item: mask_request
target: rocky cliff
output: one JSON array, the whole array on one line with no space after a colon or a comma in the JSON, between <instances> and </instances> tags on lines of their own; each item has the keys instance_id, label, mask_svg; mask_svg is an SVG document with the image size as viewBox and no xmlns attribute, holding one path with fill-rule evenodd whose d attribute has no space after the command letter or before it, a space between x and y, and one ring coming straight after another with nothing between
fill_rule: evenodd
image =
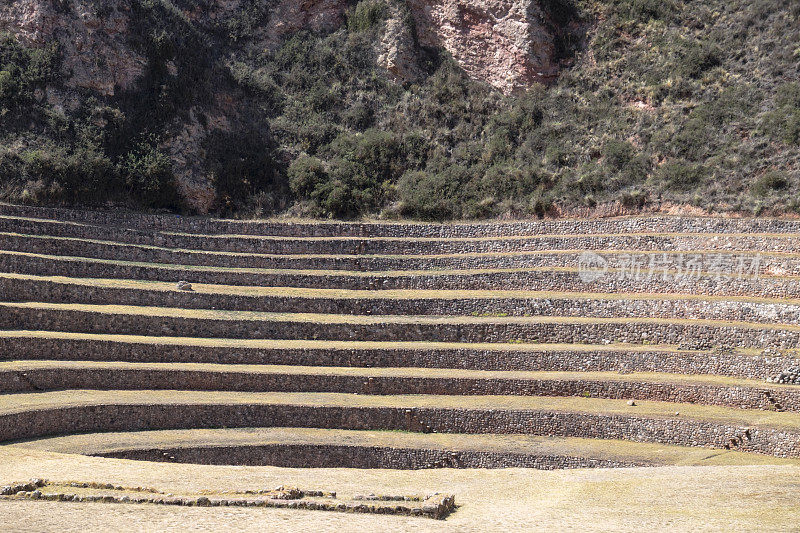
<instances>
[{"instance_id":1,"label":"rocky cliff","mask_svg":"<svg viewBox=\"0 0 800 533\"><path fill-rule=\"evenodd\" d=\"M401 51L385 62L397 73L413 70L413 51L401 41L409 37L416 45L446 49L473 79L485 81L505 92L550 79L558 73L556 42L565 29L555 26L551 15L538 0L406 0L392 3L384 45ZM131 3L123 0L16 0L0 4L0 30L16 35L25 43L37 45L58 41L63 53L63 64L68 86L92 89L103 95L113 95L117 88L129 88L143 72L146 60L129 46L126 34L130 31ZM347 0L262 0L268 5L269 15L262 27L255 29L252 47L274 47L287 36L302 30L330 31L342 25L351 3ZM181 15L203 27L229 17L242 7L241 0L209 0L189 4L181 10ZM405 7L413 16L413 27L404 27ZM177 1L174 7L183 7Z\"/></svg>"},{"instance_id":2,"label":"rocky cliff","mask_svg":"<svg viewBox=\"0 0 800 533\"><path fill-rule=\"evenodd\" d=\"M205 45L208 56L256 54L273 51L298 32L333 32L344 25L356 2L345 0L203 0L192 2L157 0L17 0L0 2L0 32L10 33L26 46L41 47L57 43L60 56L61 83L46 86L46 102L61 113L76 112L88 95L112 100L141 91L158 91L179 77L220 76L219 72L186 73L180 45L170 41L163 29L142 23L142 13L159 10L185 29L188 41L197 42L185 52L192 55ZM424 74L419 65L421 50L446 50L469 77L486 83L506 94L552 79L557 74L560 60L556 46L562 30L538 0L374 0L369 7L380 13L380 38L375 41L376 61L395 82L415 82ZM189 207L200 212L209 212L219 201L212 174L207 168L205 141L213 131L232 131L251 110L239 106L244 95L220 82L204 102L192 102L172 118L160 138L160 149L170 157L180 193Z\"/></svg>"},{"instance_id":3,"label":"rocky cliff","mask_svg":"<svg viewBox=\"0 0 800 533\"><path fill-rule=\"evenodd\" d=\"M548 26L547 16L540 6L538 0L407 0L414 19L419 43L429 47L441 47L447 50L464 70L474 79L485 81L505 93L528 87L533 83L550 80L557 74L558 66L555 42L557 38Z\"/></svg>"},{"instance_id":4,"label":"rocky cliff","mask_svg":"<svg viewBox=\"0 0 800 533\"><path fill-rule=\"evenodd\" d=\"M800 70L798 56L800 4L795 0L705 0L701 2L633 0L0 0L0 201L71 205L112 205L202 212L329 217L385 216L441 219L631 211L646 209L708 209L752 213L800 212L800 128Z\"/></svg>"}]
</instances>

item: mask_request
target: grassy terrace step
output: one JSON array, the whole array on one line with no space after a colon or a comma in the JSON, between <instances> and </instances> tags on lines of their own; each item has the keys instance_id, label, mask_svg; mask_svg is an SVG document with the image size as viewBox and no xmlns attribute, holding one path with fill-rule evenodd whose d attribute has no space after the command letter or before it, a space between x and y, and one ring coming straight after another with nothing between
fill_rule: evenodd
<instances>
[{"instance_id":1,"label":"grassy terrace step","mask_svg":"<svg viewBox=\"0 0 800 533\"><path fill-rule=\"evenodd\" d=\"M725 273L699 272L676 281L672 270L656 270L652 276L644 274L636 278L619 269L611 269L598 280L588 283L582 279L578 268L479 269L473 270L359 272L341 271L219 268L185 265L156 264L0 251L0 272L45 276L65 276L79 278L129 279L170 282L185 280L198 283L251 286L326 288L353 290L394 290L398 289L429 290L484 290L497 289L611 292L621 291L643 293L681 293L769 298L800 298L800 276L760 276Z\"/></svg>"},{"instance_id":2,"label":"grassy terrace step","mask_svg":"<svg viewBox=\"0 0 800 533\"><path fill-rule=\"evenodd\" d=\"M0 233L0 250L61 256L133 261L144 263L175 264L191 266L316 270L382 271L401 270L436 270L539 267L544 266L575 267L580 260L583 250L547 250L523 252L422 255L347 255L299 254L289 255L203 251L119 243L113 241L7 233ZM749 264L757 254L760 258L758 271L763 275L781 271L791 275L800 274L800 254L723 250L699 250L691 252L692 258L702 264L710 264L718 258L733 264L743 257ZM632 250L596 250L597 254L603 257L611 264L621 265L633 255L646 261L659 261L664 252L660 250ZM679 257L667 256L672 262L678 263Z\"/></svg>"},{"instance_id":3,"label":"grassy terrace step","mask_svg":"<svg viewBox=\"0 0 800 533\"><path fill-rule=\"evenodd\" d=\"M651 231L636 233L602 233L549 235L541 234L513 237L412 238L404 234L394 237L278 237L230 234L202 234L148 231L107 226L98 226L42 220L32 220L0 216L0 232L90 239L173 248L214 251L278 254L330 254L334 255L395 254L422 254L489 253L584 249L601 250L645 250L687 252L698 250L745 250L769 252L800 252L800 233L674 233Z\"/></svg>"},{"instance_id":4,"label":"grassy terrace step","mask_svg":"<svg viewBox=\"0 0 800 533\"><path fill-rule=\"evenodd\" d=\"M547 457L574 457L621 463L693 466L774 464L798 464L798 459L768 457L734 451L710 454L702 449L680 446L623 441L575 438L541 437L525 435L451 434L429 434L371 431L357 431L303 428L237 428L202 430L174 430L114 433L98 433L47 438L10 445L16 448L71 454L96 455L114 455L127 451L140 450L179 451L188 449L250 447L269 445L297 446L302 445L336 445L373 448L414 449L512 454Z\"/></svg>"},{"instance_id":5,"label":"grassy terrace step","mask_svg":"<svg viewBox=\"0 0 800 533\"><path fill-rule=\"evenodd\" d=\"M387 395L417 394L466 395L570 396L684 402L755 409L800 411L800 387L715 376L688 376L652 373L623 374L608 372L569 373L561 372L499 372L451 369L319 367L158 363L132 363L35 361L12 361L0 363L0 394L78 389L123 390L187 390L261 392L330 392Z\"/></svg>"},{"instance_id":6,"label":"grassy terrace step","mask_svg":"<svg viewBox=\"0 0 800 533\"><path fill-rule=\"evenodd\" d=\"M515 222L455 223L444 224L405 222L401 223L383 222L350 223L295 220L265 220L247 221L143 214L121 211L97 211L48 208L0 204L0 215L39 219L50 219L88 224L111 225L132 228L155 228L161 230L186 231L192 230L210 233L230 233L293 236L332 236L336 235L389 236L399 234L417 237L453 237L476 235L496 235L500 236L556 233L607 232L639 231L643 228L662 228L675 232L680 231L704 233L713 232L781 232L800 233L800 221L771 219L664 216L638 216L588 220L527 220Z\"/></svg>"},{"instance_id":7,"label":"grassy terrace step","mask_svg":"<svg viewBox=\"0 0 800 533\"><path fill-rule=\"evenodd\" d=\"M751 348L796 348L800 343L800 326L792 324L763 324L747 322L685 319L593 318L546 316L541 317L403 316L373 316L296 313L277 313L104 305L0 302L0 329L40 329L102 334L149 335L218 338L457 342L502 342L583 343L624 342L628 343L679 344L689 339L697 345Z\"/></svg>"},{"instance_id":8,"label":"grassy terrace step","mask_svg":"<svg viewBox=\"0 0 800 533\"><path fill-rule=\"evenodd\" d=\"M313 427L333 429L408 430L416 432L526 434L548 436L615 439L720 448L733 445L741 451L796 457L800 455L800 413L737 409L724 407L647 401L631 407L623 400L510 396L373 396L327 393L262 393L171 391L73 391L0 395L0 440L16 440L71 433L165 429L201 429L221 427Z\"/></svg>"},{"instance_id":9,"label":"grassy terrace step","mask_svg":"<svg viewBox=\"0 0 800 533\"><path fill-rule=\"evenodd\" d=\"M191 292L178 290L174 283L119 279L77 278L0 273L0 292L12 301L64 302L103 305L125 304L129 305L202 309L367 315L421 315L534 316L549 315L595 317L626 317L697 318L773 323L800 323L800 300L735 297L728 298L698 295L563 292L545 291L349 290L239 286L204 284L194 284Z\"/></svg>"},{"instance_id":10,"label":"grassy terrace step","mask_svg":"<svg viewBox=\"0 0 800 533\"><path fill-rule=\"evenodd\" d=\"M762 353L755 349L720 353L711 351L681 349L676 346L610 344L606 345L574 344L472 343L386 342L298 340L250 340L86 334L48 331L0 331L0 360L67 360L144 362L300 365L305 366L454 368L478 370L660 372L732 376L762 380L793 366L800 366L800 358L796 351Z\"/></svg>"}]
</instances>

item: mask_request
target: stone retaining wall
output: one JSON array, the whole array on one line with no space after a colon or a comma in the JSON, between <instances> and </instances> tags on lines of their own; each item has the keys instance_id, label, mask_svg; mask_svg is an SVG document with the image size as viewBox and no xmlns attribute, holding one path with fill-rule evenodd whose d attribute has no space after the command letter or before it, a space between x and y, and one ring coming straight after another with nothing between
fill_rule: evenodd
<instances>
[{"instance_id":1,"label":"stone retaining wall","mask_svg":"<svg viewBox=\"0 0 800 533\"><path fill-rule=\"evenodd\" d=\"M700 322L676 323L629 322L610 321L597 323L565 322L519 323L485 319L475 323L395 323L378 321L374 323L348 323L277 320L213 319L109 313L63 309L46 309L4 306L0 315L0 329L13 330L23 329L103 334L241 339L296 339L317 340L404 341L479 343L528 342L563 344L600 344L615 343L685 345L704 348L720 347L792 349L798 346L800 332L784 329L771 329L766 325L756 328L704 324Z\"/></svg>"},{"instance_id":2,"label":"stone retaining wall","mask_svg":"<svg viewBox=\"0 0 800 533\"><path fill-rule=\"evenodd\" d=\"M675 280L658 275L639 279L610 273L591 283L584 282L577 271L542 270L448 273L430 272L422 274L406 273L389 275L300 273L290 271L280 272L249 272L195 268L189 269L166 265L152 265L120 264L82 259L38 257L11 253L0 253L0 272L31 275L175 282L184 280L195 283L266 287L290 287L358 290L391 290L398 289L421 290L523 290L577 292L613 292L657 294L662 293L760 297L765 298L800 298L800 283L791 278L763 277L757 279L746 277L706 275Z\"/></svg>"},{"instance_id":3,"label":"stone retaining wall","mask_svg":"<svg viewBox=\"0 0 800 533\"><path fill-rule=\"evenodd\" d=\"M199 370L101 369L52 368L0 371L0 394L63 390L184 390L262 392L321 392L384 395L422 394L429 395L499 395L603 398L610 399L628 399L727 406L748 409L776 410L776 405L785 410L800 411L800 390L762 386L735 386L689 383L583 379L456 378L328 375L321 373L298 374L197 371Z\"/></svg>"},{"instance_id":4,"label":"stone retaining wall","mask_svg":"<svg viewBox=\"0 0 800 533\"><path fill-rule=\"evenodd\" d=\"M773 324L777 323L792 324L800 323L800 305L794 304L682 299L599 299L558 297L548 298L379 298L346 298L267 296L246 296L230 294L215 294L174 290L151 290L72 284L59 281L6 278L0 277L0 294L5 295L5 301L20 302L30 301L60 303L64 302L100 305L119 305L272 312L371 315L479 315L539 316L696 319L740 321Z\"/></svg>"},{"instance_id":5,"label":"stone retaining wall","mask_svg":"<svg viewBox=\"0 0 800 533\"><path fill-rule=\"evenodd\" d=\"M354 255L377 254L406 255L410 254L503 253L549 250L624 250L690 252L701 250L747 250L759 252L800 252L800 240L794 235L775 236L755 235L662 235L658 234L638 235L577 235L516 237L470 240L446 239L436 240L414 240L406 234L399 234L396 239L382 240L378 238L336 238L336 236L308 239L232 235L180 234L103 226L74 225L47 221L34 221L0 218L0 232L6 232L101 240L182 249L271 254L319 254ZM665 229L657 227L650 231L660 233Z\"/></svg>"},{"instance_id":6,"label":"stone retaining wall","mask_svg":"<svg viewBox=\"0 0 800 533\"><path fill-rule=\"evenodd\" d=\"M766 219L658 216L629 217L589 220L531 220L515 222L440 224L393 223L293 223L264 221L242 221L132 213L120 210L108 211L92 211L8 205L3 203L0 207L0 215L36 218L46 218L92 224L191 232L323 237L344 235L367 236L453 237L526 235L546 233L594 233L647 232L656 229L667 232L728 233L800 233L800 221L792 220Z\"/></svg>"},{"instance_id":7,"label":"stone retaining wall","mask_svg":"<svg viewBox=\"0 0 800 533\"><path fill-rule=\"evenodd\" d=\"M82 240L0 234L0 249L26 253L103 259L115 261L232 268L298 269L315 270L341 270L369 272L407 270L439 270L553 267L576 268L580 266L581 252L540 253L536 252L500 255L400 256L356 256L352 255L330 256L237 254L218 252L204 252ZM763 275L778 271L793 275L800 274L800 257L764 254L759 260L757 272ZM740 256L735 252L714 251L686 254L684 261L691 257L703 265L708 265L721 256L736 262ZM630 260L631 252L623 253L605 253L601 256L611 265L623 265ZM654 262L662 260L662 254L655 252L649 256L635 251L639 259L653 257ZM678 266L680 258L669 254L668 259ZM743 255L745 259L753 260L749 255Z\"/></svg>"},{"instance_id":8,"label":"stone retaining wall","mask_svg":"<svg viewBox=\"0 0 800 533\"><path fill-rule=\"evenodd\" d=\"M101 457L144 461L219 465L272 466L290 468L346 468L412 470L442 468L531 468L545 470L586 468L617 468L655 465L657 462L628 462L568 456L493 452L483 451L444 451L446 450L313 444L273 444L253 446L227 446L138 449L92 454Z\"/></svg>"},{"instance_id":9,"label":"stone retaining wall","mask_svg":"<svg viewBox=\"0 0 800 533\"><path fill-rule=\"evenodd\" d=\"M551 411L422 408L416 409L381 407L349 407L249 404L224 405L214 404L120 405L112 404L47 408L0 414L0 441L29 439L52 435L87 432L137 431L166 429L260 427L306 427L330 429L419 431L420 426L436 433L479 433L512 434L610 439L717 448L730 447L735 441L737 450L783 457L800 457L800 431L767 427L750 427L678 417L663 418L632 415L589 414Z\"/></svg>"},{"instance_id":10,"label":"stone retaining wall","mask_svg":"<svg viewBox=\"0 0 800 533\"><path fill-rule=\"evenodd\" d=\"M775 353L755 355L711 352L613 350L513 350L448 349L426 348L414 349L392 348L383 349L333 348L260 348L154 344L105 340L0 337L0 360L55 360L249 364L354 367L447 368L483 370L582 371L647 372L719 375L763 380L788 368L800 365L800 359Z\"/></svg>"}]
</instances>

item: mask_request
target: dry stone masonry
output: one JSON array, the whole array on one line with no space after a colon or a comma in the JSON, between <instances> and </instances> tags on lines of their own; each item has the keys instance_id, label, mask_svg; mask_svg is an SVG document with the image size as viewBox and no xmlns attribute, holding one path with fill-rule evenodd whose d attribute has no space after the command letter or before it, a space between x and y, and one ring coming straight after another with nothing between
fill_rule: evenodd
<instances>
[{"instance_id":1,"label":"dry stone masonry","mask_svg":"<svg viewBox=\"0 0 800 533\"><path fill-rule=\"evenodd\" d=\"M800 293L794 276L800 271L799 221L664 217L459 224L367 223L283 223L0 206L0 442L76 433L229 428L282 428L380 432L386 444L356 445L332 442L125 447L91 454L101 457L190 463L403 469L524 467L545 469L658 465L660 457L526 452L488 447L477 450L437 448L431 433L529 435L549 439L592 439L732 450L775 457L800 457L799 390ZM584 276L587 250L613 266L636 254L660 259L661 270L641 278L609 267L597 279ZM679 278L669 263L689 256L705 265L759 259L744 272L703 270ZM449 495L427 503L395 505L440 518L453 506ZM392 431L411 432L421 439L412 446L393 446ZM513 21L516 3L503 15L487 4L495 20ZM44 497L44 490L21 487L22 498ZM428 15L447 19L450 7L444 4ZM472 13L478 32L485 22ZM187 505L210 505L196 498Z\"/></svg>"}]
</instances>

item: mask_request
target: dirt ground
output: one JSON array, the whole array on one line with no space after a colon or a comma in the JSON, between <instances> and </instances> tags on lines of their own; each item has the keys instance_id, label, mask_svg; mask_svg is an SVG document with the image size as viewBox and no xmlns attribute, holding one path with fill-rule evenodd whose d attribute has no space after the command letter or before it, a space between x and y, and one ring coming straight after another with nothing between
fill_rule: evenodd
<instances>
[{"instance_id":1,"label":"dirt ground","mask_svg":"<svg viewBox=\"0 0 800 533\"><path fill-rule=\"evenodd\" d=\"M445 521L415 518L344 514L330 512L239 508L204 508L146 505L0 500L0 529L7 532L182 531L460 531L644 531L660 529L701 531L730 530L786 531L796 529L800 519L800 466L751 466L675 467L605 470L542 471L523 469L406 471L213 466L140 462L69 455L10 447L0 448L0 485L36 477L62 481L96 481L177 491L217 491L258 489L285 485L350 493L424 494L437 491L454 493L460 508Z\"/></svg>"}]
</instances>

